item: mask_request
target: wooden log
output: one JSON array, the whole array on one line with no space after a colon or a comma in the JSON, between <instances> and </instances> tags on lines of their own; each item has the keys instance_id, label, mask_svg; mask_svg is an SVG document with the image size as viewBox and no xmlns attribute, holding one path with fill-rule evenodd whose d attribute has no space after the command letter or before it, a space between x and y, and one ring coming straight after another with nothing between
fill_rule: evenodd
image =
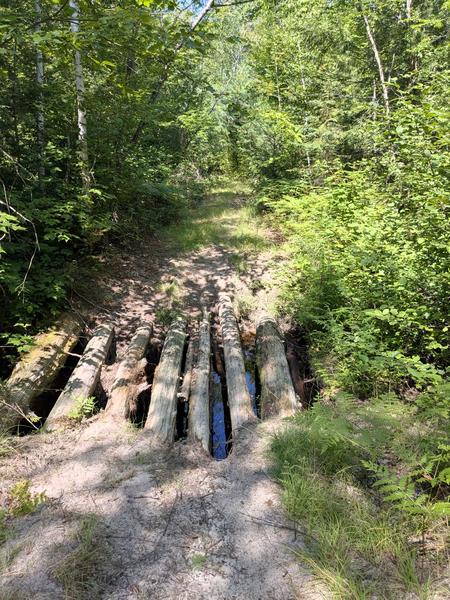
<instances>
[{"instance_id":1,"label":"wooden log","mask_svg":"<svg viewBox=\"0 0 450 600\"><path fill-rule=\"evenodd\" d=\"M32 400L47 390L51 385L59 371L65 363L68 354L73 348L77 342L82 329L80 321L74 314L68 313L62 315L51 329L35 337L32 349L22 357L20 361L15 367L9 379L5 382L0 390L0 428L7 430L18 424L22 417L29 412Z\"/></svg>"},{"instance_id":2,"label":"wooden log","mask_svg":"<svg viewBox=\"0 0 450 600\"><path fill-rule=\"evenodd\" d=\"M185 366L183 379L180 391L177 397L182 401L189 401L191 390L193 365L194 353L194 338L191 334L189 341L186 356Z\"/></svg>"},{"instance_id":3,"label":"wooden log","mask_svg":"<svg viewBox=\"0 0 450 600\"><path fill-rule=\"evenodd\" d=\"M158 366L155 371L152 389L149 412L144 428L152 433L156 440L163 442L172 443L174 439L177 408L177 395L181 370L184 346L186 335L186 322L178 318L171 326L166 337Z\"/></svg>"},{"instance_id":4,"label":"wooden log","mask_svg":"<svg viewBox=\"0 0 450 600\"><path fill-rule=\"evenodd\" d=\"M139 390L139 380L144 372L147 363L145 356L150 338L152 334L153 328L151 323L142 323L136 331L119 365L113 384L112 384L110 397L105 410L105 416L123 419L127 419L133 410Z\"/></svg>"},{"instance_id":5,"label":"wooden log","mask_svg":"<svg viewBox=\"0 0 450 600\"><path fill-rule=\"evenodd\" d=\"M188 432L189 438L194 441L199 441L204 450L209 453L211 448L210 435L210 397L209 393L210 387L211 359L210 322L210 318L208 313L204 310L204 315L199 330L199 341L197 358L193 373L189 409Z\"/></svg>"},{"instance_id":6,"label":"wooden log","mask_svg":"<svg viewBox=\"0 0 450 600\"><path fill-rule=\"evenodd\" d=\"M230 413L233 433L246 422L257 420L252 409L252 401L246 382L244 358L240 338L239 329L230 298L225 295L221 295L219 302L219 313L224 351L225 368L228 396L228 402Z\"/></svg>"},{"instance_id":7,"label":"wooden log","mask_svg":"<svg viewBox=\"0 0 450 600\"><path fill-rule=\"evenodd\" d=\"M88 343L82 356L63 390L50 413L43 427L44 431L52 431L58 428L69 417L70 413L76 406L78 402L92 396L96 389L100 379L101 368L108 355L114 336L114 328L111 323L107 323L96 328L91 339Z\"/></svg>"},{"instance_id":8,"label":"wooden log","mask_svg":"<svg viewBox=\"0 0 450 600\"><path fill-rule=\"evenodd\" d=\"M261 415L262 419L279 414L285 416L292 415L298 407L297 400L290 373L289 367L284 348L283 339L274 319L264 316L258 323L256 335L256 355L261 387Z\"/></svg>"}]
</instances>

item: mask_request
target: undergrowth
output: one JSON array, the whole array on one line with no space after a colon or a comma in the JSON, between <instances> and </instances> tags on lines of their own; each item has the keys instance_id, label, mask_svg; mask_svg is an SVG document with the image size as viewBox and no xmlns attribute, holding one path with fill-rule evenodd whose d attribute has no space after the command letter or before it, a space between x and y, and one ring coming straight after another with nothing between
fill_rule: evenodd
<instances>
[{"instance_id":1,"label":"undergrowth","mask_svg":"<svg viewBox=\"0 0 450 600\"><path fill-rule=\"evenodd\" d=\"M101 567L108 555L108 550L100 540L100 528L98 518L94 513L88 513L79 521L74 538L74 549L53 568L53 576L64 588L65 598L72 600L82 600L99 597L104 586L100 576Z\"/></svg>"},{"instance_id":2,"label":"undergrowth","mask_svg":"<svg viewBox=\"0 0 450 600\"><path fill-rule=\"evenodd\" d=\"M32 493L31 488L31 480L21 480L14 484L10 490L6 494L6 498L4 503L4 507L0 509L0 544L7 540L10 534L10 522L12 518L26 515L32 513L42 504L46 502L47 498L45 492Z\"/></svg>"},{"instance_id":3,"label":"undergrowth","mask_svg":"<svg viewBox=\"0 0 450 600\"><path fill-rule=\"evenodd\" d=\"M447 500L450 481L450 450L446 425L448 416L447 390L442 390L442 397L423 395L414 403L407 404L389 393L370 402L361 402L346 394L338 394L334 399L316 403L310 411L297 415L292 424L274 438L272 449L276 459L278 475L284 489L284 501L291 518L305 527L306 550L297 553L326 584L337 599L392 598L409 593L418 598L427 598L430 590L435 589L440 567L446 560L445 548L450 504Z\"/></svg>"}]
</instances>

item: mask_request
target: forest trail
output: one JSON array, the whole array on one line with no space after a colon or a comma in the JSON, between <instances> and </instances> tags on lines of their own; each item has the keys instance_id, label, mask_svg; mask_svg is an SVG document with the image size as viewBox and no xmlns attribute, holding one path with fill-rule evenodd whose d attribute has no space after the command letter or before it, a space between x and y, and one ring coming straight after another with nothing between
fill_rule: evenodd
<instances>
[{"instance_id":1,"label":"forest trail","mask_svg":"<svg viewBox=\"0 0 450 600\"><path fill-rule=\"evenodd\" d=\"M268 449L272 433L284 425L276 418L245 427L234 440L232 453L223 461L215 461L185 440L179 440L170 449L153 446L147 431L109 421L103 412L62 433L26 436L20 439L15 454L1 460L0 474L5 490L20 480L31 480L33 492L45 492L46 500L36 512L16 520L12 537L3 545L1 559L0 598L21 600L32 596L37 599L151 599L282 600L325 598L310 573L301 566L294 552L303 548L302 536L295 523L288 521L280 504L280 489L271 476ZM204 304L213 309L219 293L225 291L234 297L242 316L243 334L251 337L257 313L270 307L277 293L271 283L274 263L283 258L275 234L249 220L242 198L235 192L221 191L194 212L190 221L166 228L158 242L144 243L132 257L125 252L114 256L97 286L107 291L99 301L103 309L90 316L95 323L112 317L116 326L119 359L142 316L156 320L154 337L162 339L169 319L179 312L195 320ZM118 361L102 372L102 385L108 392Z\"/></svg>"}]
</instances>

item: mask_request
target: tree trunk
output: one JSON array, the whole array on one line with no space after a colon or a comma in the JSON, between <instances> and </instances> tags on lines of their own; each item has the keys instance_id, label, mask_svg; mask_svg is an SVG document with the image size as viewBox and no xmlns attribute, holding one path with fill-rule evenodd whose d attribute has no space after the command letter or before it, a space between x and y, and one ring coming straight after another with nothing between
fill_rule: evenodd
<instances>
[{"instance_id":1,"label":"tree trunk","mask_svg":"<svg viewBox=\"0 0 450 600\"><path fill-rule=\"evenodd\" d=\"M285 416L293 415L298 405L284 348L283 339L273 318L265 317L258 324L256 335L256 341L257 363L261 385L261 415L262 419L278 414Z\"/></svg>"},{"instance_id":2,"label":"tree trunk","mask_svg":"<svg viewBox=\"0 0 450 600\"><path fill-rule=\"evenodd\" d=\"M0 424L2 428L8 429L18 424L21 419L29 412L31 401L45 391L50 386L67 359L67 353L71 351L77 342L81 331L81 325L78 319L72 314L65 314L58 321L52 329L35 337L33 348L21 360L14 369L11 375L0 390Z\"/></svg>"},{"instance_id":3,"label":"tree trunk","mask_svg":"<svg viewBox=\"0 0 450 600\"><path fill-rule=\"evenodd\" d=\"M230 299L227 295L222 295L219 302L219 313L224 351L225 367L228 396L228 401L230 412L233 434L246 422L251 421L255 421L257 417L253 414L251 397L248 390L246 381L244 359L241 345L239 329Z\"/></svg>"},{"instance_id":4,"label":"tree trunk","mask_svg":"<svg viewBox=\"0 0 450 600\"><path fill-rule=\"evenodd\" d=\"M112 386L109 400L105 412L106 416L122 419L128 418L138 395L139 380L144 372L147 363L145 356L149 341L152 334L152 324L145 323L140 325L133 337L127 350L118 368L117 373Z\"/></svg>"},{"instance_id":5,"label":"tree trunk","mask_svg":"<svg viewBox=\"0 0 450 600\"><path fill-rule=\"evenodd\" d=\"M406 0L406 15L408 19L411 19L412 15L412 0Z\"/></svg>"},{"instance_id":6,"label":"tree trunk","mask_svg":"<svg viewBox=\"0 0 450 600\"><path fill-rule=\"evenodd\" d=\"M44 431L52 431L58 428L69 416L72 410L76 408L77 404L80 400L84 400L90 397L94 394L100 379L101 369L108 355L114 336L114 328L112 324L108 323L97 327L86 347L84 353L51 411L43 427Z\"/></svg>"},{"instance_id":7,"label":"tree trunk","mask_svg":"<svg viewBox=\"0 0 450 600\"><path fill-rule=\"evenodd\" d=\"M81 175L84 191L88 190L91 184L91 174L89 168L89 159L87 135L87 123L86 114L84 106L85 94L85 86L80 50L75 50L74 58L75 72L75 80L77 100L77 114L79 158ZM69 0L69 5L72 9L71 24L71 30L74 35L78 34L79 30L79 18L80 12L77 0Z\"/></svg>"},{"instance_id":8,"label":"tree trunk","mask_svg":"<svg viewBox=\"0 0 450 600\"><path fill-rule=\"evenodd\" d=\"M180 391L178 398L183 401L189 401L191 391L192 377L193 364L194 354L194 339L192 335L191 335L187 349L185 366L183 379Z\"/></svg>"},{"instance_id":9,"label":"tree trunk","mask_svg":"<svg viewBox=\"0 0 450 600\"><path fill-rule=\"evenodd\" d=\"M367 16L364 14L362 14L366 28L367 33L378 69L381 88L382 88L382 93L385 106L386 113L388 116L390 111L389 98L389 91L388 87L386 83L385 74L380 55Z\"/></svg>"},{"instance_id":10,"label":"tree trunk","mask_svg":"<svg viewBox=\"0 0 450 600\"><path fill-rule=\"evenodd\" d=\"M149 412L145 425L145 429L151 432L158 441L170 443L174 441L179 382L181 370L184 346L186 335L186 324L184 320L178 319L171 325L164 344L160 360L154 376Z\"/></svg>"},{"instance_id":11,"label":"tree trunk","mask_svg":"<svg viewBox=\"0 0 450 600\"><path fill-rule=\"evenodd\" d=\"M205 312L200 328L198 353L195 367L193 373L193 379L191 389L189 412L189 436L191 440L199 441L206 452L210 453L210 399L209 395L210 383L211 361L210 321L209 314Z\"/></svg>"},{"instance_id":12,"label":"tree trunk","mask_svg":"<svg viewBox=\"0 0 450 600\"><path fill-rule=\"evenodd\" d=\"M38 47L36 51L36 74L37 94L38 98L37 105L37 114L36 118L37 126L38 165L38 172L41 190L43 190L43 179L45 176L44 155L45 147L45 130L44 107L43 87L44 83L44 64L42 51ZM35 28L36 34L41 32L42 9L40 0L35 0L36 25Z\"/></svg>"},{"instance_id":13,"label":"tree trunk","mask_svg":"<svg viewBox=\"0 0 450 600\"><path fill-rule=\"evenodd\" d=\"M207 0L205 5L192 21L189 30L188 35L176 45L172 56L164 66L163 71L152 92L149 97L149 104L151 105L155 103L158 99L165 83L168 79L170 74L170 68L175 61L178 53L183 47L188 37L197 27L206 16L214 7L215 0ZM138 141L147 123L141 119L131 139L131 144L137 144Z\"/></svg>"}]
</instances>

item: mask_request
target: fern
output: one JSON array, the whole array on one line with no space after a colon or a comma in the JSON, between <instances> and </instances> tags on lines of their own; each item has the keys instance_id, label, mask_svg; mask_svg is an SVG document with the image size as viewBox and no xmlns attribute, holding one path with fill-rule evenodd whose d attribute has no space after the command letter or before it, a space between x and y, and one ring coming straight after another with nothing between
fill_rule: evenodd
<instances>
[{"instance_id":1,"label":"fern","mask_svg":"<svg viewBox=\"0 0 450 600\"><path fill-rule=\"evenodd\" d=\"M73 409L69 412L68 417L75 421L80 421L84 418L88 418L95 412L96 408L96 400L94 396L91 396L86 398L82 397L78 398Z\"/></svg>"}]
</instances>

